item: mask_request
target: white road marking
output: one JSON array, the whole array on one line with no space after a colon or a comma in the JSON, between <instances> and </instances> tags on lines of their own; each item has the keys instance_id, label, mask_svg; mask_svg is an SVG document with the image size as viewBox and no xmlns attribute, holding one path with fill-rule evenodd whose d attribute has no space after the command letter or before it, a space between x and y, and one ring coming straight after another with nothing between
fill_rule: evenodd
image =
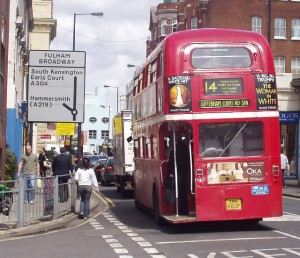
<instances>
[{"instance_id":1,"label":"white road marking","mask_svg":"<svg viewBox=\"0 0 300 258\"><path fill-rule=\"evenodd\" d=\"M142 247L145 252L150 255L154 258L167 258L166 256L162 255L160 255L158 250L156 248L152 247L152 244L141 237L136 233L135 233L125 225L122 223L113 219L115 218L107 212L108 213L103 214L106 219L113 224L124 233L126 234L141 247ZM127 254L128 252L126 249L116 248L120 246L118 246L119 242L117 240L117 243L111 244L110 244L113 249L114 247L114 251L119 254L122 250L126 250ZM102 237L107 241L114 236L108 235L103 235ZM128 258L125 256L119 256L119 258Z\"/></svg>"},{"instance_id":2,"label":"white road marking","mask_svg":"<svg viewBox=\"0 0 300 258\"><path fill-rule=\"evenodd\" d=\"M141 237L132 237L132 240L137 242L140 241L145 241L145 239Z\"/></svg>"},{"instance_id":3,"label":"white road marking","mask_svg":"<svg viewBox=\"0 0 300 258\"><path fill-rule=\"evenodd\" d=\"M127 233L127 235L131 237L135 237L139 235L136 233Z\"/></svg>"},{"instance_id":4,"label":"white road marking","mask_svg":"<svg viewBox=\"0 0 300 258\"><path fill-rule=\"evenodd\" d=\"M300 221L300 215L289 213L288 212L284 212L283 216L279 217L265 218L264 217L263 221Z\"/></svg>"},{"instance_id":5,"label":"white road marking","mask_svg":"<svg viewBox=\"0 0 300 258\"><path fill-rule=\"evenodd\" d=\"M196 240L178 241L171 241L161 242L157 242L155 243L160 245L167 244L171 244L188 243L192 243L209 242L216 242L233 241L240 241L257 240L264 240L279 239L283 239L288 237L258 237L256 238L242 238L224 239L210 239Z\"/></svg>"},{"instance_id":6,"label":"white road marking","mask_svg":"<svg viewBox=\"0 0 300 258\"><path fill-rule=\"evenodd\" d=\"M151 243L145 241L143 242L138 242L136 243L142 247L148 247L152 246Z\"/></svg>"},{"instance_id":7,"label":"white road marking","mask_svg":"<svg viewBox=\"0 0 300 258\"><path fill-rule=\"evenodd\" d=\"M292 238L299 240L300 240L300 237L289 234L281 231L273 230L273 232L286 236Z\"/></svg>"},{"instance_id":8,"label":"white road marking","mask_svg":"<svg viewBox=\"0 0 300 258\"><path fill-rule=\"evenodd\" d=\"M124 246L118 242L119 243L112 243L109 245L113 248L121 248Z\"/></svg>"},{"instance_id":9,"label":"white road marking","mask_svg":"<svg viewBox=\"0 0 300 258\"><path fill-rule=\"evenodd\" d=\"M188 257L193 258L199 258L199 257L193 254L187 254Z\"/></svg>"},{"instance_id":10,"label":"white road marking","mask_svg":"<svg viewBox=\"0 0 300 258\"><path fill-rule=\"evenodd\" d=\"M125 229L127 230L122 230L123 233L129 233L134 232L130 229Z\"/></svg>"},{"instance_id":11,"label":"white road marking","mask_svg":"<svg viewBox=\"0 0 300 258\"><path fill-rule=\"evenodd\" d=\"M123 248L118 249L119 248L114 249L114 250L117 254L121 254L128 253L128 250Z\"/></svg>"},{"instance_id":12,"label":"white road marking","mask_svg":"<svg viewBox=\"0 0 300 258\"><path fill-rule=\"evenodd\" d=\"M114 243L118 242L118 240L116 239L111 238L113 239L106 239L106 242L109 243Z\"/></svg>"},{"instance_id":13,"label":"white road marking","mask_svg":"<svg viewBox=\"0 0 300 258\"><path fill-rule=\"evenodd\" d=\"M149 254L154 254L159 253L157 249L155 248L144 248L145 251Z\"/></svg>"}]
</instances>

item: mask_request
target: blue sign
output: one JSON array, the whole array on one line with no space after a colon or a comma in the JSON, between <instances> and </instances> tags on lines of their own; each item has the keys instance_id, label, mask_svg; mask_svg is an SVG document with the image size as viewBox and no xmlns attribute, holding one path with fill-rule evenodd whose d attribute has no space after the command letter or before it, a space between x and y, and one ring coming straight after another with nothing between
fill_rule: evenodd
<instances>
[{"instance_id":1,"label":"blue sign","mask_svg":"<svg viewBox=\"0 0 300 258\"><path fill-rule=\"evenodd\" d=\"M296 122L298 123L300 115L300 113L298 112L281 112L279 113L280 117L280 122Z\"/></svg>"},{"instance_id":2,"label":"blue sign","mask_svg":"<svg viewBox=\"0 0 300 258\"><path fill-rule=\"evenodd\" d=\"M261 186L252 186L252 195L266 195L270 193L270 190L268 185L263 185Z\"/></svg>"}]
</instances>

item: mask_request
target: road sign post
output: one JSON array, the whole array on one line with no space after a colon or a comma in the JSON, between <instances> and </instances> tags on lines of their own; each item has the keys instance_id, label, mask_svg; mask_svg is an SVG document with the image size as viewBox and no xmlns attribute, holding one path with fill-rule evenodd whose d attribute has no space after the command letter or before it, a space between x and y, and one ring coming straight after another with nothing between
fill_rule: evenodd
<instances>
[{"instance_id":1,"label":"road sign post","mask_svg":"<svg viewBox=\"0 0 300 258\"><path fill-rule=\"evenodd\" d=\"M38 51L32 50L29 55L28 97L27 95L28 105L28 121L33 122L65 122L82 123L84 120L84 104L85 82L85 75L86 53L81 51Z\"/></svg>"}]
</instances>

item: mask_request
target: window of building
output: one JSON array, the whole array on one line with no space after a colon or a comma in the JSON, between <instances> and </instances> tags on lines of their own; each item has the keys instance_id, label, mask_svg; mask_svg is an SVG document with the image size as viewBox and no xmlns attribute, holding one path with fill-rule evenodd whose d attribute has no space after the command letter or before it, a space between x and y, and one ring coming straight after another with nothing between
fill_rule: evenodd
<instances>
[{"instance_id":1,"label":"window of building","mask_svg":"<svg viewBox=\"0 0 300 258\"><path fill-rule=\"evenodd\" d=\"M257 16L253 16L252 19L252 31L256 32L261 34L263 32L261 31L262 25L262 17Z\"/></svg>"},{"instance_id":2,"label":"window of building","mask_svg":"<svg viewBox=\"0 0 300 258\"><path fill-rule=\"evenodd\" d=\"M89 139L97 139L97 131L95 130L89 130Z\"/></svg>"},{"instance_id":3,"label":"window of building","mask_svg":"<svg viewBox=\"0 0 300 258\"><path fill-rule=\"evenodd\" d=\"M97 118L93 117L90 117L89 120L89 122L93 124L97 122Z\"/></svg>"},{"instance_id":4,"label":"window of building","mask_svg":"<svg viewBox=\"0 0 300 258\"><path fill-rule=\"evenodd\" d=\"M300 19L292 19L292 39L296 39L300 40Z\"/></svg>"},{"instance_id":5,"label":"window of building","mask_svg":"<svg viewBox=\"0 0 300 258\"><path fill-rule=\"evenodd\" d=\"M172 31L173 33L177 31L177 19L173 19L172 22Z\"/></svg>"},{"instance_id":6,"label":"window of building","mask_svg":"<svg viewBox=\"0 0 300 258\"><path fill-rule=\"evenodd\" d=\"M191 29L197 29L198 27L198 17L197 16L193 16L192 18L191 16Z\"/></svg>"},{"instance_id":7,"label":"window of building","mask_svg":"<svg viewBox=\"0 0 300 258\"><path fill-rule=\"evenodd\" d=\"M291 72L295 74L300 74L300 58L298 57L294 57L293 59L292 57L291 64Z\"/></svg>"},{"instance_id":8,"label":"window of building","mask_svg":"<svg viewBox=\"0 0 300 258\"><path fill-rule=\"evenodd\" d=\"M167 30L168 32L167 27L168 27L167 24L167 20L161 20L161 36L166 36L167 34Z\"/></svg>"},{"instance_id":9,"label":"window of building","mask_svg":"<svg viewBox=\"0 0 300 258\"><path fill-rule=\"evenodd\" d=\"M107 130L101 130L101 139L109 139L109 131Z\"/></svg>"},{"instance_id":10,"label":"window of building","mask_svg":"<svg viewBox=\"0 0 300 258\"><path fill-rule=\"evenodd\" d=\"M285 57L276 57L274 58L276 73L285 73Z\"/></svg>"},{"instance_id":11,"label":"window of building","mask_svg":"<svg viewBox=\"0 0 300 258\"><path fill-rule=\"evenodd\" d=\"M286 19L284 18L275 18L274 23L274 30L275 28L274 34L274 38L277 39L286 39Z\"/></svg>"}]
</instances>

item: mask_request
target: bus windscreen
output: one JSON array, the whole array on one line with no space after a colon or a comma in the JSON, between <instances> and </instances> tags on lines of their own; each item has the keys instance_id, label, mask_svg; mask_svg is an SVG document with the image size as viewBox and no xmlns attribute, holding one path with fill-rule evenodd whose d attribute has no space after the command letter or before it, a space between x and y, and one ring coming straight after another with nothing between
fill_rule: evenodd
<instances>
[{"instance_id":1,"label":"bus windscreen","mask_svg":"<svg viewBox=\"0 0 300 258\"><path fill-rule=\"evenodd\" d=\"M199 126L199 132L200 154L203 158L216 157L246 156L258 156L263 154L263 126L261 122L232 122L230 123L219 123L203 124Z\"/></svg>"},{"instance_id":2,"label":"bus windscreen","mask_svg":"<svg viewBox=\"0 0 300 258\"><path fill-rule=\"evenodd\" d=\"M192 55L191 58L193 67L197 69L210 69L231 68L246 68L250 66L252 61L249 51L247 49L240 47L220 47L218 48L198 48L192 51Z\"/></svg>"}]
</instances>

